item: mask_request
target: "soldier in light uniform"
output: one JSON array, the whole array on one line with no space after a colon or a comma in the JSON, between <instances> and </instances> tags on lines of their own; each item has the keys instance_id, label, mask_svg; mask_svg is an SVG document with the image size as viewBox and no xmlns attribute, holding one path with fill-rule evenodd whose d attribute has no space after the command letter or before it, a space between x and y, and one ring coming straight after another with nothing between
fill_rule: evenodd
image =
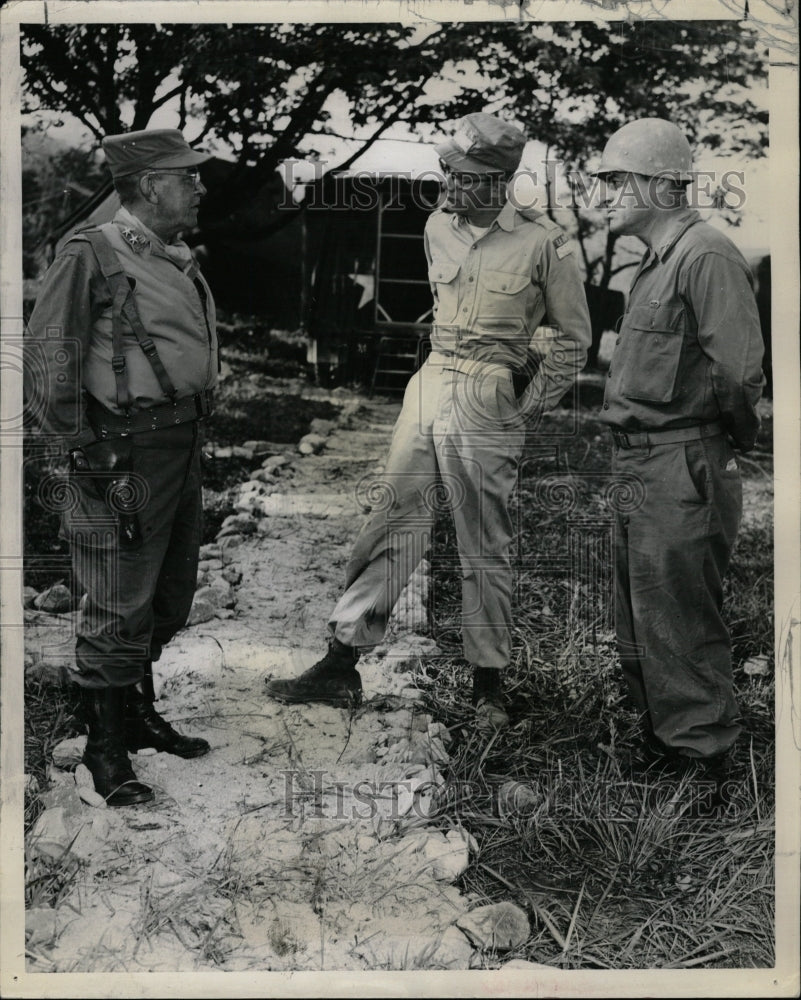
<instances>
[{"instance_id":1,"label":"soldier in light uniform","mask_svg":"<svg viewBox=\"0 0 801 1000\"><path fill-rule=\"evenodd\" d=\"M508 196L508 185L521 160L526 138L519 129L490 114L476 113L461 118L455 135L435 147L446 179L447 195L443 209L432 214L425 228L425 247L434 302L431 355L408 385L382 477L384 492L359 536L346 575L346 589L329 618L329 653L297 679L268 681L268 693L284 701L325 701L341 705L360 696L361 682L356 666L360 649L380 643L396 599L428 547L437 497L437 476L454 517L462 576L462 634L465 658L474 667L473 700L481 726L498 729L509 723L502 697L501 676L510 659L512 571L509 553L513 532L508 506L525 437L525 415L549 410L564 395L583 366L590 341L590 326L581 277L567 235L541 212L518 210ZM551 351L543 358L522 399L516 392L515 375L531 370L531 342L536 329L546 321L556 329Z\"/></svg>"},{"instance_id":2,"label":"soldier in light uniform","mask_svg":"<svg viewBox=\"0 0 801 1000\"><path fill-rule=\"evenodd\" d=\"M674 124L660 119L642 119L625 125L608 140L598 171L611 232L638 236L647 247L633 281L609 372L601 417L610 426L614 442L614 471L641 479L645 499L638 509L616 516L616 626L619 651L626 680L644 721L650 751L672 770L699 774L723 786L728 752L741 731L733 689L729 632L722 618L723 580L740 522L742 502L740 471L735 449L745 452L754 447L760 423L756 408L763 387L761 331L749 267L732 242L687 206L686 188L692 178L692 154L686 138Z\"/></svg>"},{"instance_id":3,"label":"soldier in light uniform","mask_svg":"<svg viewBox=\"0 0 801 1000\"><path fill-rule=\"evenodd\" d=\"M28 327L24 379L29 412L56 452L70 460L73 503L64 513L62 532L70 543L74 574L88 595L76 643L76 674L89 729L84 762L93 775L96 790L114 807L152 799L152 789L136 780L127 752L147 747L189 758L209 752L206 740L181 735L155 710L152 666L164 646L186 622L194 594L201 532L200 419L210 411L219 366L213 298L180 232L195 227L203 188L197 168L209 156L192 150L178 130L149 130L105 137L103 148L122 206L111 223L79 230L68 240L47 272Z\"/></svg>"}]
</instances>

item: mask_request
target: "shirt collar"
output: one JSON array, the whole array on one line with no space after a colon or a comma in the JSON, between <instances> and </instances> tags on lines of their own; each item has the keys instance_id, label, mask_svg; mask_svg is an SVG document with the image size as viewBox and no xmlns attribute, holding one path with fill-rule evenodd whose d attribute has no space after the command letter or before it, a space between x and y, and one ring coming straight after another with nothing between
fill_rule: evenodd
<instances>
[{"instance_id":1,"label":"shirt collar","mask_svg":"<svg viewBox=\"0 0 801 1000\"><path fill-rule=\"evenodd\" d=\"M673 221L664 241L658 247L651 249L648 256L652 255L662 262L680 238L689 228L700 220L700 214L695 209L685 209L677 214Z\"/></svg>"},{"instance_id":2,"label":"shirt collar","mask_svg":"<svg viewBox=\"0 0 801 1000\"><path fill-rule=\"evenodd\" d=\"M489 228L489 232L496 224L502 229L507 232L512 232L514 228L515 207L509 199L504 204L499 213L492 222ZM451 213L454 217L451 224L457 227L467 223L466 217L459 213Z\"/></svg>"},{"instance_id":3,"label":"shirt collar","mask_svg":"<svg viewBox=\"0 0 801 1000\"><path fill-rule=\"evenodd\" d=\"M136 230L144 236L150 243L151 249L168 257L181 267L185 269L191 265L193 260L190 248L184 241L178 240L172 244L165 244L161 238L125 207L121 206L114 217L114 221L127 228Z\"/></svg>"}]
</instances>

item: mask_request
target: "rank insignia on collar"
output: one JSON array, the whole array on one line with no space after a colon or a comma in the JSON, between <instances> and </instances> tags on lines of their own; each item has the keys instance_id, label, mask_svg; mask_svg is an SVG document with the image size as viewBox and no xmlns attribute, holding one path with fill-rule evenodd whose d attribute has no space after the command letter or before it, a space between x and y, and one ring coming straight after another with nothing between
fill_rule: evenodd
<instances>
[{"instance_id":1,"label":"rank insignia on collar","mask_svg":"<svg viewBox=\"0 0 801 1000\"><path fill-rule=\"evenodd\" d=\"M150 240L144 235L129 227L125 227L120 231L123 238L129 245L135 253L140 254L150 246Z\"/></svg>"}]
</instances>

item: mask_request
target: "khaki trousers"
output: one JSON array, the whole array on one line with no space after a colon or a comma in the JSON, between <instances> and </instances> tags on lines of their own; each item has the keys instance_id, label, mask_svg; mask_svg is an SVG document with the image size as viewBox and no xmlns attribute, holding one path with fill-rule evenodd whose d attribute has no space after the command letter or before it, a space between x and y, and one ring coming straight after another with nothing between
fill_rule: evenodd
<instances>
[{"instance_id":1,"label":"khaki trousers","mask_svg":"<svg viewBox=\"0 0 801 1000\"><path fill-rule=\"evenodd\" d=\"M508 508L525 439L525 425L514 390L511 370L500 364L459 360L435 351L408 384L383 475L371 488L372 513L356 541L346 576L346 589L330 616L329 629L341 642L362 648L381 642L391 612L406 582L429 548L434 515L445 506L453 512L462 577L462 635L465 658L473 665L500 669L509 664L512 580L510 553L513 530Z\"/></svg>"}]
</instances>

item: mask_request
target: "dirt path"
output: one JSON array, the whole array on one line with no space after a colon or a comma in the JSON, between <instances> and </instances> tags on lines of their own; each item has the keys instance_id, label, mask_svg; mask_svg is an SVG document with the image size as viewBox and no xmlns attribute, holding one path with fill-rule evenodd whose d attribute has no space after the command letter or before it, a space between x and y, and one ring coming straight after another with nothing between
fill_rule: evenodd
<instances>
[{"instance_id":1,"label":"dirt path","mask_svg":"<svg viewBox=\"0 0 801 1000\"><path fill-rule=\"evenodd\" d=\"M458 829L438 833L426 820L431 784L439 782L448 734L422 711L410 686L415 640L403 642L361 662L366 704L356 713L325 706L283 706L264 697L265 676L290 676L312 663L325 648L325 617L340 589L344 568L360 518L354 491L364 475L379 469L398 407L396 403L352 398L320 455L290 456L255 534L222 543L222 562L241 574L234 616L189 627L172 643L157 666L161 711L187 733L207 737L213 752L193 761L146 751L132 757L137 775L156 789L153 803L122 809L93 808L80 801L68 758L80 753L81 740L60 749L53 790L28 849L53 854L79 832L68 853L81 861L47 931L29 935L30 970L56 972L468 968L474 953L468 938L452 923L470 907L452 883L468 862L468 836ZM424 577L419 577L395 624L401 633L419 625Z\"/></svg>"}]
</instances>

